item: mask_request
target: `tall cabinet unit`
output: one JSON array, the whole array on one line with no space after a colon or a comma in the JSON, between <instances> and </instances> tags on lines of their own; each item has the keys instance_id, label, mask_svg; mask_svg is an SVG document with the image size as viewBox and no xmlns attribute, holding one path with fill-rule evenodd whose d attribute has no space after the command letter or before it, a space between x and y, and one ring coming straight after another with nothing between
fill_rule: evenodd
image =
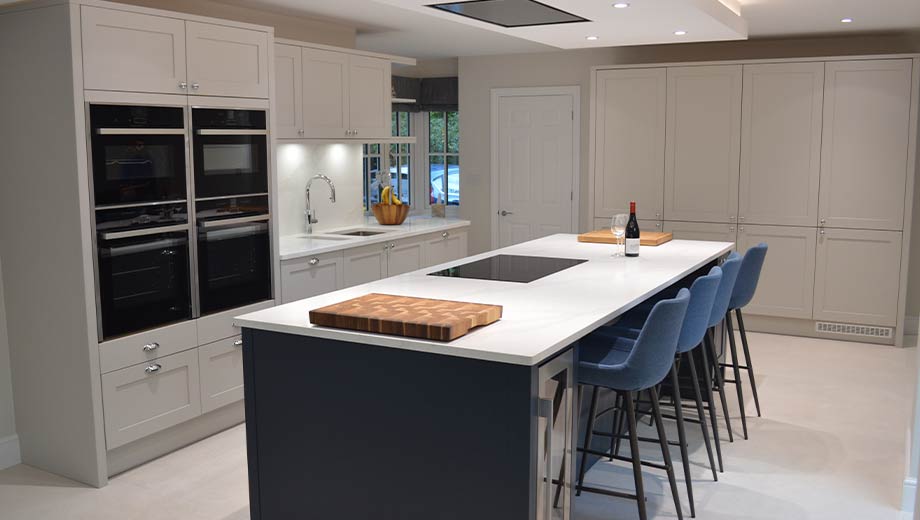
<instances>
[{"instance_id":1,"label":"tall cabinet unit","mask_svg":"<svg viewBox=\"0 0 920 520\"><path fill-rule=\"evenodd\" d=\"M639 215L645 228L661 226L679 239L733 241L742 251L762 241L770 246L756 295L747 310L750 315L770 318L750 320L749 327L822 335L822 331L844 329L863 337L898 343L903 335L910 215L916 159L919 58L911 55L711 63L676 66L598 68L594 72L593 174L595 194L593 214L596 227L609 226L609 215L621 211L627 200L663 200L661 216ZM664 183L656 190L657 174L638 181L635 172L653 170L633 159L639 149L647 158L664 151ZM648 131L649 123L662 105L651 102L663 76L667 78L665 136ZM643 148L626 149L615 130L634 128L647 140ZM640 94L621 87L636 84L637 79L643 78L645 90ZM812 321L832 321L830 327Z\"/></svg>"},{"instance_id":2,"label":"tall cabinet unit","mask_svg":"<svg viewBox=\"0 0 920 520\"><path fill-rule=\"evenodd\" d=\"M15 112L1 124L4 164L17 173L0 179L0 252L3 256L4 298L18 303L6 306L23 462L94 486L104 486L109 476L243 421L240 331L232 325L234 316L272 305L271 290L253 297L251 305L201 310L202 284L219 276L193 278L217 262L199 262L211 230L251 222L253 241L268 242L269 213L240 222L197 220L195 161L205 134L230 140L249 133L271 143L270 88L273 28L93 0L73 0L66 2L22 2L0 10L0 64L4 72L0 93ZM194 110L242 109L262 114L257 130L193 131ZM126 305L113 311L113 300L159 304L151 313ZM272 151L265 150L260 171L268 175ZM144 147L143 162L131 154ZM102 200L113 192L124 200ZM212 199L236 200L237 194Z\"/></svg>"}]
</instances>

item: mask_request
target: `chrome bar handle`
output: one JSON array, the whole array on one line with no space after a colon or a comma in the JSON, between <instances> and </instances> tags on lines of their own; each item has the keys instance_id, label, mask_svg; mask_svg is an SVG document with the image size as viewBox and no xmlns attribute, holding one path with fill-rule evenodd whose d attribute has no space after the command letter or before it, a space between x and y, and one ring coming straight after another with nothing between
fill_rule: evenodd
<instances>
[{"instance_id":1,"label":"chrome bar handle","mask_svg":"<svg viewBox=\"0 0 920 520\"><path fill-rule=\"evenodd\" d=\"M148 374L154 374L158 372L159 372L162 367L160 364L154 364L150 365L145 368L145 372Z\"/></svg>"},{"instance_id":2,"label":"chrome bar handle","mask_svg":"<svg viewBox=\"0 0 920 520\"><path fill-rule=\"evenodd\" d=\"M199 226L206 229L210 228L247 223L268 221L270 218L270 214L264 214L262 215L258 215L243 217L214 220L202 220L198 222Z\"/></svg>"},{"instance_id":3,"label":"chrome bar handle","mask_svg":"<svg viewBox=\"0 0 920 520\"><path fill-rule=\"evenodd\" d=\"M141 349L145 352L151 352L159 348L159 343L155 342L145 344Z\"/></svg>"},{"instance_id":4,"label":"chrome bar handle","mask_svg":"<svg viewBox=\"0 0 920 520\"><path fill-rule=\"evenodd\" d=\"M129 128L97 128L95 132L99 135L185 135L185 128L147 128L131 127Z\"/></svg>"},{"instance_id":5,"label":"chrome bar handle","mask_svg":"<svg viewBox=\"0 0 920 520\"><path fill-rule=\"evenodd\" d=\"M173 232L186 231L189 229L189 224L179 224L170 226L154 227L132 230L107 232L103 232L101 236L103 240L115 240L125 238L129 238Z\"/></svg>"},{"instance_id":6,"label":"chrome bar handle","mask_svg":"<svg viewBox=\"0 0 920 520\"><path fill-rule=\"evenodd\" d=\"M196 131L196 133L203 136L240 135L246 136L247 135L267 135L268 131L265 129L200 129Z\"/></svg>"},{"instance_id":7,"label":"chrome bar handle","mask_svg":"<svg viewBox=\"0 0 920 520\"><path fill-rule=\"evenodd\" d=\"M241 340L238 340L234 341L233 346L235 347L239 347L243 345L243 340L239 339Z\"/></svg>"}]
</instances>

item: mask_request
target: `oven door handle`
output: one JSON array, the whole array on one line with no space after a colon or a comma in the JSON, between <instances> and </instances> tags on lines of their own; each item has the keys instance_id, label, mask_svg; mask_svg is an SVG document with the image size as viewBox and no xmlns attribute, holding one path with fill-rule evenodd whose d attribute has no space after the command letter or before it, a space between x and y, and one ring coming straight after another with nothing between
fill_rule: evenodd
<instances>
[{"instance_id":1,"label":"oven door handle","mask_svg":"<svg viewBox=\"0 0 920 520\"><path fill-rule=\"evenodd\" d=\"M268 131L265 129L200 129L195 132L199 135L206 136L240 135L244 136L249 135L267 135Z\"/></svg>"},{"instance_id":2,"label":"oven door handle","mask_svg":"<svg viewBox=\"0 0 920 520\"><path fill-rule=\"evenodd\" d=\"M101 236L103 240L116 240L126 238L130 238L171 232L186 231L189 229L189 224L181 224L177 225L146 228L133 230L106 232L102 233Z\"/></svg>"},{"instance_id":3,"label":"oven door handle","mask_svg":"<svg viewBox=\"0 0 920 520\"><path fill-rule=\"evenodd\" d=\"M135 128L99 128L95 130L98 135L185 135L186 131L184 128Z\"/></svg>"},{"instance_id":4,"label":"oven door handle","mask_svg":"<svg viewBox=\"0 0 920 520\"><path fill-rule=\"evenodd\" d=\"M206 229L217 227L241 224L245 223L260 222L268 221L270 218L270 214L261 214L263 215L258 215L243 217L214 220L203 220L198 222L199 226Z\"/></svg>"}]
</instances>

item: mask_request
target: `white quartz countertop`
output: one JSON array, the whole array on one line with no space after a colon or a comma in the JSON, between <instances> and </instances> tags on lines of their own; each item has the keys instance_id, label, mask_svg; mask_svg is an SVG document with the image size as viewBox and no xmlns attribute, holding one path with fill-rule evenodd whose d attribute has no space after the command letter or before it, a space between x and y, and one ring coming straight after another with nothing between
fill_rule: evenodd
<instances>
[{"instance_id":1,"label":"white quartz countertop","mask_svg":"<svg viewBox=\"0 0 920 520\"><path fill-rule=\"evenodd\" d=\"M531 366L539 365L589 332L617 317L657 292L733 249L734 243L722 242L675 240L657 247L642 247L639 258L611 257L614 247L610 245L578 243L576 235L559 234L409 273L333 292L241 316L234 321L242 327L344 341ZM473 330L468 334L451 342L440 342L313 326L309 321L310 310L364 295L372 292L418 297L503 305L503 317L498 322ZM430 276L426 273L496 255L506 254L581 259L589 261L529 283L522 283Z\"/></svg>"},{"instance_id":2,"label":"white quartz countertop","mask_svg":"<svg viewBox=\"0 0 920 520\"><path fill-rule=\"evenodd\" d=\"M439 218L424 216L410 216L403 224L396 226L379 225L373 216L365 218L365 222L355 225L316 232L311 235L293 235L280 237L280 257L282 261L357 247L431 233L439 232L470 226L470 221L453 218ZM384 233L366 237L337 235L336 234L355 230L383 231Z\"/></svg>"}]
</instances>

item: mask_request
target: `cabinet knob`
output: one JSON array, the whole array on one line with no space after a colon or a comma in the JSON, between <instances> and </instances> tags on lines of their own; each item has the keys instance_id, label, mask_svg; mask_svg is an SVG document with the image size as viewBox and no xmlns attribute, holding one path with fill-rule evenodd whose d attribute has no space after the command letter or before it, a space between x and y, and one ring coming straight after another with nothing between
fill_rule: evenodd
<instances>
[{"instance_id":1,"label":"cabinet knob","mask_svg":"<svg viewBox=\"0 0 920 520\"><path fill-rule=\"evenodd\" d=\"M189 87L188 86L187 82L183 81L180 81L178 85L179 88L183 90L185 90Z\"/></svg>"},{"instance_id":2,"label":"cabinet knob","mask_svg":"<svg viewBox=\"0 0 920 520\"><path fill-rule=\"evenodd\" d=\"M311 265L315 265L319 262L318 258L314 257L309 260L309 264Z\"/></svg>"},{"instance_id":3,"label":"cabinet knob","mask_svg":"<svg viewBox=\"0 0 920 520\"><path fill-rule=\"evenodd\" d=\"M145 368L145 372L148 374L152 374L156 373L162 368L160 364L153 364L151 365L150 365Z\"/></svg>"},{"instance_id":4,"label":"cabinet knob","mask_svg":"<svg viewBox=\"0 0 920 520\"><path fill-rule=\"evenodd\" d=\"M744 232L744 226L741 226L737 229L739 229L739 232Z\"/></svg>"},{"instance_id":5,"label":"cabinet knob","mask_svg":"<svg viewBox=\"0 0 920 520\"><path fill-rule=\"evenodd\" d=\"M192 83L191 88L192 86L192 89L197 91L200 88L200 84L198 83Z\"/></svg>"},{"instance_id":6,"label":"cabinet knob","mask_svg":"<svg viewBox=\"0 0 920 520\"><path fill-rule=\"evenodd\" d=\"M449 232L446 231L441 234L442 238L446 238L445 239L449 237Z\"/></svg>"},{"instance_id":7,"label":"cabinet knob","mask_svg":"<svg viewBox=\"0 0 920 520\"><path fill-rule=\"evenodd\" d=\"M357 136L358 134L358 130L354 129L356 130L351 131L353 132L352 136L353 135Z\"/></svg>"},{"instance_id":8,"label":"cabinet knob","mask_svg":"<svg viewBox=\"0 0 920 520\"><path fill-rule=\"evenodd\" d=\"M821 235L825 235L826 231L823 229L821 229L820 232Z\"/></svg>"},{"instance_id":9,"label":"cabinet knob","mask_svg":"<svg viewBox=\"0 0 920 520\"><path fill-rule=\"evenodd\" d=\"M660 212L656 212L655 215L656 215L656 219L660 218Z\"/></svg>"},{"instance_id":10,"label":"cabinet knob","mask_svg":"<svg viewBox=\"0 0 920 520\"><path fill-rule=\"evenodd\" d=\"M159 343L155 342L150 342L152 343L145 344L141 349L145 352L150 352L155 350L159 348Z\"/></svg>"},{"instance_id":11,"label":"cabinet knob","mask_svg":"<svg viewBox=\"0 0 920 520\"><path fill-rule=\"evenodd\" d=\"M735 216L731 215L733 216L729 216L729 220L735 220Z\"/></svg>"},{"instance_id":12,"label":"cabinet knob","mask_svg":"<svg viewBox=\"0 0 920 520\"><path fill-rule=\"evenodd\" d=\"M388 247L392 249L393 248L395 247L395 243L390 243Z\"/></svg>"},{"instance_id":13,"label":"cabinet knob","mask_svg":"<svg viewBox=\"0 0 920 520\"><path fill-rule=\"evenodd\" d=\"M742 221L742 223L745 219L745 217L741 216L740 218L739 216L739 221Z\"/></svg>"},{"instance_id":14,"label":"cabinet knob","mask_svg":"<svg viewBox=\"0 0 920 520\"><path fill-rule=\"evenodd\" d=\"M242 346L243 344L243 340L240 339L233 342L233 346L236 347Z\"/></svg>"},{"instance_id":15,"label":"cabinet knob","mask_svg":"<svg viewBox=\"0 0 920 520\"><path fill-rule=\"evenodd\" d=\"M730 226L729 229L729 231L733 232L735 231L735 227L734 226Z\"/></svg>"},{"instance_id":16,"label":"cabinet knob","mask_svg":"<svg viewBox=\"0 0 920 520\"><path fill-rule=\"evenodd\" d=\"M303 136L305 132L303 129L299 129L301 130L298 130L298 135Z\"/></svg>"},{"instance_id":17,"label":"cabinet knob","mask_svg":"<svg viewBox=\"0 0 920 520\"><path fill-rule=\"evenodd\" d=\"M822 226L826 223L826 219L822 218L821 220L820 218L820 223Z\"/></svg>"}]
</instances>

